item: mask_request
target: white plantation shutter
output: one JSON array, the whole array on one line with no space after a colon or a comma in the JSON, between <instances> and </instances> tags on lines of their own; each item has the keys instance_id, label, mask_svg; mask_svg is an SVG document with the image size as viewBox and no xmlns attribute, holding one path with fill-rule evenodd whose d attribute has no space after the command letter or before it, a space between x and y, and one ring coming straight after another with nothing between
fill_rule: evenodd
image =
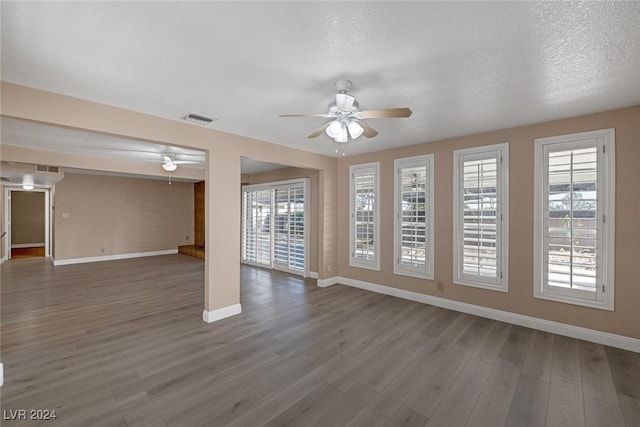
<instances>
[{"instance_id":1,"label":"white plantation shutter","mask_svg":"<svg viewBox=\"0 0 640 427\"><path fill-rule=\"evenodd\" d=\"M350 265L352 266L379 270L379 208L378 196L379 162L363 165L350 166L350 246L351 250Z\"/></svg>"},{"instance_id":2,"label":"white plantation shutter","mask_svg":"<svg viewBox=\"0 0 640 427\"><path fill-rule=\"evenodd\" d=\"M597 247L598 229L597 210L597 148L595 145L588 148L547 152L546 172L548 201L549 205L545 219L546 225L545 246L546 282L548 286L587 292L588 297L594 299L596 295Z\"/></svg>"},{"instance_id":3,"label":"white plantation shutter","mask_svg":"<svg viewBox=\"0 0 640 427\"><path fill-rule=\"evenodd\" d=\"M454 151L454 192L454 214L455 218L454 229L454 283L475 286L503 291L507 291L508 245L508 144L499 144L490 146Z\"/></svg>"},{"instance_id":4,"label":"white plantation shutter","mask_svg":"<svg viewBox=\"0 0 640 427\"><path fill-rule=\"evenodd\" d=\"M298 183L275 187L274 192L275 207L274 224L274 265L292 271L304 271L305 267L305 183Z\"/></svg>"},{"instance_id":5,"label":"white plantation shutter","mask_svg":"<svg viewBox=\"0 0 640 427\"><path fill-rule=\"evenodd\" d=\"M423 278L433 279L433 154L395 160L395 178L394 253L395 261L393 273Z\"/></svg>"},{"instance_id":6,"label":"white plantation shutter","mask_svg":"<svg viewBox=\"0 0 640 427\"><path fill-rule=\"evenodd\" d=\"M243 187L243 221L242 258L243 262L277 269L306 276L309 274L308 267L308 234L306 220L308 213L307 197L308 193L308 179L296 180L247 186Z\"/></svg>"},{"instance_id":7,"label":"white plantation shutter","mask_svg":"<svg viewBox=\"0 0 640 427\"><path fill-rule=\"evenodd\" d=\"M273 244L273 256L274 264L286 268L289 264L288 230L289 222L289 195L287 186L274 189L274 212L273 219L274 223Z\"/></svg>"},{"instance_id":8,"label":"white plantation shutter","mask_svg":"<svg viewBox=\"0 0 640 427\"><path fill-rule=\"evenodd\" d=\"M270 231L271 193L270 189L243 191L243 261L265 266L271 266L271 235Z\"/></svg>"},{"instance_id":9,"label":"white plantation shutter","mask_svg":"<svg viewBox=\"0 0 640 427\"><path fill-rule=\"evenodd\" d=\"M603 130L536 140L536 231L535 250L536 260L535 295L539 297L604 308L612 308L613 276L613 179L613 164L614 135L613 130Z\"/></svg>"}]
</instances>

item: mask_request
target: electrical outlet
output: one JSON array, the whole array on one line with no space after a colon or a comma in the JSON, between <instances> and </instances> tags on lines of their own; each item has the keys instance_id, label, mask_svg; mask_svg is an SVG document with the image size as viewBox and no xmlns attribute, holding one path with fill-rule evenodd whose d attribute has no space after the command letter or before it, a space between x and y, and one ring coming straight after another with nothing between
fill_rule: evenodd
<instances>
[{"instance_id":1,"label":"electrical outlet","mask_svg":"<svg viewBox=\"0 0 640 427\"><path fill-rule=\"evenodd\" d=\"M443 292L444 290L444 286L443 281L437 281L437 290Z\"/></svg>"},{"instance_id":2,"label":"electrical outlet","mask_svg":"<svg viewBox=\"0 0 640 427\"><path fill-rule=\"evenodd\" d=\"M187 240L189 240L189 236L187 235L185 236L185 240L189 241Z\"/></svg>"},{"instance_id":3,"label":"electrical outlet","mask_svg":"<svg viewBox=\"0 0 640 427\"><path fill-rule=\"evenodd\" d=\"M104 253L105 252L105 248L101 248L101 252Z\"/></svg>"}]
</instances>

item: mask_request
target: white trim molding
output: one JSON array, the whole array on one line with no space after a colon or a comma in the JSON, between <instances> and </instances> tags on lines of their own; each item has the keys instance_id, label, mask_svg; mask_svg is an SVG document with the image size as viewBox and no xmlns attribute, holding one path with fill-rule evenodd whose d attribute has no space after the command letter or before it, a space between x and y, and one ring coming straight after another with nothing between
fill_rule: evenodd
<instances>
[{"instance_id":1,"label":"white trim molding","mask_svg":"<svg viewBox=\"0 0 640 427\"><path fill-rule=\"evenodd\" d=\"M203 320L207 323L211 323L229 317L242 313L241 304L239 303L233 305L217 309L211 311L203 310Z\"/></svg>"},{"instance_id":2,"label":"white trim molding","mask_svg":"<svg viewBox=\"0 0 640 427\"><path fill-rule=\"evenodd\" d=\"M434 276L434 169L434 154L428 154L394 160L394 255L394 274L433 280ZM405 232L410 233L416 241L420 236L421 230L425 255L424 260L416 260L409 262L403 262L403 245L405 241ZM406 176L405 170L409 170L413 187L409 193L409 200L404 199L403 181ZM409 252L415 255L421 242L410 241L407 248Z\"/></svg>"},{"instance_id":3,"label":"white trim molding","mask_svg":"<svg viewBox=\"0 0 640 427\"><path fill-rule=\"evenodd\" d=\"M332 278L322 279L318 279L317 282L317 286L322 288L331 286L336 284L339 283L342 278L338 277L330 277Z\"/></svg>"},{"instance_id":4,"label":"white trim molding","mask_svg":"<svg viewBox=\"0 0 640 427\"><path fill-rule=\"evenodd\" d=\"M614 312L615 261L615 128L535 139L534 172L534 285L533 294L536 298L606 310ZM562 266L565 262L552 262L549 254L551 247L560 245L549 234L552 227L550 200L551 186L572 188L562 190L571 200L565 209L569 212L562 221L587 223L585 229L581 230L582 236L574 234L573 224L569 228L568 237L570 248L568 253L574 254L574 240L581 241L575 245L586 253L592 253L595 266L595 275L583 272L574 274L570 268ZM586 148L594 151L590 154L595 157L595 171L587 182L583 171L577 185L593 184L593 189L575 189L573 175L574 153L582 157ZM569 153L570 159L562 171L568 178L559 181L559 165L550 165L552 153ZM590 193L594 194L586 197L595 205L579 208L594 216L574 215L573 198ZM580 168L585 169L588 163L584 158L578 161ZM595 233L594 237L584 238L587 229ZM574 278L580 277L583 282L574 287ZM568 264L572 267L575 263L572 255ZM568 276L569 286L565 283ZM585 243L591 239L594 243ZM557 270L566 268L570 271Z\"/></svg>"},{"instance_id":5,"label":"white trim molding","mask_svg":"<svg viewBox=\"0 0 640 427\"><path fill-rule=\"evenodd\" d=\"M600 344L640 353L640 339L604 332L529 316L495 309L438 297L353 279L338 276L318 281L318 287L324 287L336 284L341 284L391 296L471 314L516 325L592 342Z\"/></svg>"},{"instance_id":6,"label":"white trim molding","mask_svg":"<svg viewBox=\"0 0 640 427\"><path fill-rule=\"evenodd\" d=\"M309 277L313 279L319 279L319 273L317 272L312 271L309 273Z\"/></svg>"},{"instance_id":7,"label":"white trim molding","mask_svg":"<svg viewBox=\"0 0 640 427\"><path fill-rule=\"evenodd\" d=\"M108 261L143 257L176 254L178 253L178 248L174 249L155 251L132 253L108 255L102 256L88 257L64 259L53 260L53 265L56 266L85 263Z\"/></svg>"},{"instance_id":8,"label":"white trim molding","mask_svg":"<svg viewBox=\"0 0 640 427\"><path fill-rule=\"evenodd\" d=\"M3 363L0 363L0 388L3 384L3 377L4 379L3 370Z\"/></svg>"},{"instance_id":9,"label":"white trim molding","mask_svg":"<svg viewBox=\"0 0 640 427\"><path fill-rule=\"evenodd\" d=\"M44 242L39 242L41 243L31 243L15 244L11 244L11 249L23 248L38 247L44 247L46 246Z\"/></svg>"},{"instance_id":10,"label":"white trim molding","mask_svg":"<svg viewBox=\"0 0 640 427\"><path fill-rule=\"evenodd\" d=\"M464 285L508 293L509 239L509 143L502 143L453 151L453 214L454 218L453 235L453 284ZM470 259L465 256L465 243L470 239L468 227L475 222L468 223L467 215L473 215L478 223L477 238L477 264L478 270L474 273L465 270L465 260ZM491 186L492 177L490 164L495 162L495 180L496 192L494 197L478 192L474 204L473 194L465 194L465 186L470 184L465 181L466 163L472 168L477 167L475 173L478 179L476 191ZM488 268L483 271L481 251L489 250L489 243L484 239L489 239L492 233L486 228L491 226L478 224L484 221L485 213L495 217L495 272ZM482 165L484 161L489 161L488 170Z\"/></svg>"}]
</instances>

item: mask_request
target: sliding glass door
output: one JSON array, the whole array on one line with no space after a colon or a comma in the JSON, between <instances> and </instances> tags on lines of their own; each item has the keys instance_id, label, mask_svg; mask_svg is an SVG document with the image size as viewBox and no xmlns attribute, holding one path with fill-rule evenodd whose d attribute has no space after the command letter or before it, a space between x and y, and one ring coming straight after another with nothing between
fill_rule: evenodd
<instances>
[{"instance_id":1,"label":"sliding glass door","mask_svg":"<svg viewBox=\"0 0 640 427\"><path fill-rule=\"evenodd\" d=\"M308 252L307 211L308 179L289 181L247 186L243 187L243 249L242 258L244 263L268 267L301 275L308 276Z\"/></svg>"},{"instance_id":2,"label":"sliding glass door","mask_svg":"<svg viewBox=\"0 0 640 427\"><path fill-rule=\"evenodd\" d=\"M270 230L271 196L271 190L267 189L248 191L243 192L243 260L249 262L259 265L271 267L271 252L272 240Z\"/></svg>"}]
</instances>

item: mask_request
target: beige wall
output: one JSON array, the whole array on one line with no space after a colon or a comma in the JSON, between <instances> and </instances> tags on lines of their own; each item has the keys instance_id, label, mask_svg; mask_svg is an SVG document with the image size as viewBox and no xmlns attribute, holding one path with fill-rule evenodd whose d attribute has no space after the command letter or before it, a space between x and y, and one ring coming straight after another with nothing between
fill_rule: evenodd
<instances>
[{"instance_id":1,"label":"beige wall","mask_svg":"<svg viewBox=\"0 0 640 427\"><path fill-rule=\"evenodd\" d=\"M255 174L242 174L242 184L257 184L295 179L304 178L309 178L309 218L308 222L310 227L309 232L310 249L309 252L309 267L311 272L318 272L318 252L319 248L318 229L319 174L319 171L315 170L299 168L286 168L278 170Z\"/></svg>"},{"instance_id":2,"label":"beige wall","mask_svg":"<svg viewBox=\"0 0 640 427\"><path fill-rule=\"evenodd\" d=\"M45 244L45 192L12 191L11 196L11 245L32 243Z\"/></svg>"},{"instance_id":3,"label":"beige wall","mask_svg":"<svg viewBox=\"0 0 640 427\"><path fill-rule=\"evenodd\" d=\"M193 240L193 184L189 183L173 182L170 186L167 181L94 175L76 174L67 173L64 179L56 185L54 205L55 219L55 256L57 260L86 257L176 249L178 245L190 244ZM62 214L68 214L68 218L64 218Z\"/></svg>"},{"instance_id":4,"label":"beige wall","mask_svg":"<svg viewBox=\"0 0 640 427\"><path fill-rule=\"evenodd\" d=\"M637 186L640 181L639 129L640 120L638 107L542 124L435 142L338 160L261 141L52 93L2 82L2 114L11 117L167 144L199 148L207 151L207 242L216 241L216 245L207 248L205 295L205 310L223 308L239 302L240 224L240 156L268 162L319 170L318 235L318 265L320 279L339 275L546 319L634 337L640 337L640 318L637 314L640 298L639 278L635 268L639 258L635 245L640 239L636 220L640 215ZM533 176L533 138L543 137L611 127L616 128L617 146L616 278L616 311L612 312L532 299ZM510 142L510 196L510 290L508 294L452 285L452 153L454 149L498 143ZM435 292L435 282L392 275L393 159L426 153L435 153L436 204L435 221L435 278L445 282L445 292ZM373 161L381 161L381 272L350 268L348 264L348 165ZM217 209L213 201L224 204L225 209Z\"/></svg>"},{"instance_id":5,"label":"beige wall","mask_svg":"<svg viewBox=\"0 0 640 427\"><path fill-rule=\"evenodd\" d=\"M549 320L632 337L640 338L640 276L638 272L640 232L637 222L640 215L640 167L640 106L604 113L446 140L340 159L338 180L341 184L338 188L338 229L347 231L349 226L348 189L348 165L380 161L380 232L381 268L379 272L349 267L348 232L338 233L339 276L361 280ZM616 219L615 312L541 300L533 298L533 233L534 139L538 138L606 128L616 128ZM453 269L452 258L453 209L452 190L453 174L453 150L492 144L509 142L510 171L509 218L510 223L509 294L452 284ZM393 274L393 159L432 153L435 158L435 281L416 279ZM436 292L436 281L444 281L444 292Z\"/></svg>"},{"instance_id":6,"label":"beige wall","mask_svg":"<svg viewBox=\"0 0 640 427\"><path fill-rule=\"evenodd\" d=\"M0 184L0 236L4 233L5 229L5 224L4 217L5 213L4 208L4 186ZM0 237L0 258L3 261L5 254L5 240L9 236Z\"/></svg>"},{"instance_id":7,"label":"beige wall","mask_svg":"<svg viewBox=\"0 0 640 427\"><path fill-rule=\"evenodd\" d=\"M193 147L207 151L206 178L206 242L216 242L216 245L207 245L205 265L205 310L210 311L225 308L238 303L240 299L239 275L240 263L240 242L238 236L240 225L240 157L246 157L265 162L285 164L305 168L318 169L320 173L319 210L324 214L319 217L319 278L326 278L335 274L336 259L337 165L336 159L254 139L226 133L176 120L171 120L71 97L13 84L1 82L1 110L3 116L112 135L177 146ZM214 200L223 205L225 209L218 209L213 204Z\"/></svg>"}]
</instances>

